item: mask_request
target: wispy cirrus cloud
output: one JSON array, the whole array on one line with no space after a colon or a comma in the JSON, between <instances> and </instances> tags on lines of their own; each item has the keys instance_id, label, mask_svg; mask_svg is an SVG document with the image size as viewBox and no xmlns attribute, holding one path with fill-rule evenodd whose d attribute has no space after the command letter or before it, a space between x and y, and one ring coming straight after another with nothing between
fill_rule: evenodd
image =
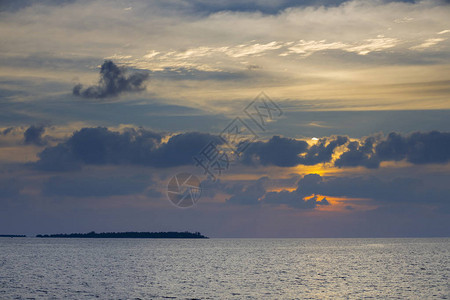
<instances>
[{"instance_id":1,"label":"wispy cirrus cloud","mask_svg":"<svg viewBox=\"0 0 450 300\"><path fill-rule=\"evenodd\" d=\"M330 50L338 50L356 53L360 55L366 55L372 52L379 52L396 46L400 43L399 39L380 36L373 39L368 39L351 44L338 41L333 42L309 40L310 41L302 40L298 42L290 41L280 42L274 41L263 44L256 42L232 46L215 47L205 46L197 47L182 51L170 51L165 53L150 49L149 53L143 56L142 60L149 63L151 68L160 69L171 67L173 68L188 67L197 68L201 70L219 70L228 68L224 63L220 68L216 65L209 65L208 58L236 58L257 57L269 54L275 50L279 50L277 55L284 57L291 55L298 55L306 57L318 52ZM113 56L126 61L132 56ZM136 58L135 62L142 59Z\"/></svg>"},{"instance_id":2,"label":"wispy cirrus cloud","mask_svg":"<svg viewBox=\"0 0 450 300\"><path fill-rule=\"evenodd\" d=\"M303 56L308 56L313 54L317 52L331 50L340 50L348 52L354 52L360 55L365 55L371 52L383 51L383 50L394 47L399 43L399 40L394 38L389 38L380 37L373 39L367 39L361 42L354 44L347 44L339 41L335 42L326 42L326 40L316 41L306 41L302 40L296 44L288 48L288 51L279 55L286 56L292 54L299 54Z\"/></svg>"},{"instance_id":3,"label":"wispy cirrus cloud","mask_svg":"<svg viewBox=\"0 0 450 300\"><path fill-rule=\"evenodd\" d=\"M422 43L418 45L412 47L409 49L416 50L423 50L431 47L437 45L437 44L446 40L445 38L429 38Z\"/></svg>"}]
</instances>

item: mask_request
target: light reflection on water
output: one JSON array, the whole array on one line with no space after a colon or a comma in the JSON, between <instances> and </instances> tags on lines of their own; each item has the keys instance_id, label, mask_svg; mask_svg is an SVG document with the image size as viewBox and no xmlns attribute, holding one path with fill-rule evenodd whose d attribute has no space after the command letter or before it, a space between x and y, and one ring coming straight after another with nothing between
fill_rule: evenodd
<instances>
[{"instance_id":1,"label":"light reflection on water","mask_svg":"<svg viewBox=\"0 0 450 300\"><path fill-rule=\"evenodd\" d=\"M0 298L57 298L90 299L94 298L115 299L166 299L171 296L180 299L246 299L326 299L345 298L358 299L366 297L423 299L434 298L448 299L450 295L450 239L244 239L174 240L111 239L64 239L0 238Z\"/></svg>"}]
</instances>

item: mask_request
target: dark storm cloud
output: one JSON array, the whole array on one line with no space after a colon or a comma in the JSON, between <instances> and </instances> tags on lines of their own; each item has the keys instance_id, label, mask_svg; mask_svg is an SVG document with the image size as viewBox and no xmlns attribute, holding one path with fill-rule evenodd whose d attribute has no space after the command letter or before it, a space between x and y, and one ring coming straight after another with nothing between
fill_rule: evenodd
<instances>
[{"instance_id":1,"label":"dark storm cloud","mask_svg":"<svg viewBox=\"0 0 450 300\"><path fill-rule=\"evenodd\" d=\"M267 192L267 186L270 181L266 176L252 183L247 183L234 189L228 189L228 193L233 193L233 196L228 199L226 203L244 205L272 205L276 206L283 205L299 209L314 209L321 205L330 205L326 197L330 197L362 198L370 200L380 205L408 204L409 205L428 205L437 208L443 212L449 211L450 205L448 202L447 196L450 192L448 188L441 185L438 189L433 182L431 185L424 180L419 178L400 177L391 179L382 179L372 176L342 177L323 177L317 174L308 174L299 180L296 189L292 191L284 190ZM348 205L345 209L349 210L356 209L352 206ZM440 180L443 181L448 180L448 177Z\"/></svg>"},{"instance_id":2,"label":"dark storm cloud","mask_svg":"<svg viewBox=\"0 0 450 300\"><path fill-rule=\"evenodd\" d=\"M142 193L151 182L148 178L136 177L113 176L111 177L77 176L68 176L66 177L56 176L48 179L44 184L42 194L46 196L61 196L84 197L102 197L118 195L126 195Z\"/></svg>"},{"instance_id":3,"label":"dark storm cloud","mask_svg":"<svg viewBox=\"0 0 450 300\"><path fill-rule=\"evenodd\" d=\"M67 171L81 168L82 165L130 164L143 165L157 167L168 167L184 165L193 163L192 157L197 154L210 141L215 141L220 145L220 141L218 137L202 133L185 133L172 136L166 143L161 143L162 136L157 133L143 129L129 129L121 133L110 130L106 128L99 127L97 128L84 128L76 132L66 141L52 147L48 147L39 154L39 160L35 166L42 170L53 171Z\"/></svg>"},{"instance_id":4,"label":"dark storm cloud","mask_svg":"<svg viewBox=\"0 0 450 300\"><path fill-rule=\"evenodd\" d=\"M100 165L109 164L136 163L141 162L145 164L151 160L150 155L152 151L158 144L161 140L161 136L156 133L142 129L137 130L130 129L122 133L111 131L106 128L99 127L97 128L83 128L75 133L66 141L52 147L48 147L39 154L39 160L36 164L39 169L50 171L65 171L74 169L78 169L84 164Z\"/></svg>"},{"instance_id":5,"label":"dark storm cloud","mask_svg":"<svg viewBox=\"0 0 450 300\"><path fill-rule=\"evenodd\" d=\"M323 177L317 174L310 174L305 176L298 183L297 192L306 195L317 194L337 197L366 198L385 203L420 203L427 204L448 203L447 196L450 192L448 188L439 190L427 184L424 180L415 178L401 177L390 179L382 179L372 176L344 177Z\"/></svg>"},{"instance_id":6,"label":"dark storm cloud","mask_svg":"<svg viewBox=\"0 0 450 300\"><path fill-rule=\"evenodd\" d=\"M340 157L335 161L335 165L339 167L347 167L364 166L367 168L378 168L380 163L379 159L374 153L374 145L376 141L374 137L370 137L365 139L362 144L356 141L350 142L347 146L347 151L340 155Z\"/></svg>"},{"instance_id":7,"label":"dark storm cloud","mask_svg":"<svg viewBox=\"0 0 450 300\"><path fill-rule=\"evenodd\" d=\"M296 189L292 191L284 190L267 192L270 181L267 177L260 178L260 180L245 184L234 189L228 189L228 192L234 195L227 200L227 203L246 205L285 205L293 208L302 209L313 209L321 205L330 205L326 197L331 197L361 198L371 200L381 205L401 204L418 205L429 205L446 211L450 211L447 196L450 192L449 188L442 184L438 184L439 188L436 187L436 180L432 179L428 181L421 178L400 177L388 179L381 179L375 176L337 177L323 177L317 174L308 174L299 180ZM448 175L446 178L441 178L439 182L444 182L448 179ZM350 206L345 208L350 210L355 208Z\"/></svg>"},{"instance_id":8,"label":"dark storm cloud","mask_svg":"<svg viewBox=\"0 0 450 300\"><path fill-rule=\"evenodd\" d=\"M320 205L330 205L325 196L320 198L313 192L307 191L297 188L296 190L292 191L283 190L278 192L269 192L265 193L260 199L260 204L281 205L286 205L293 208L302 209L313 209Z\"/></svg>"},{"instance_id":9,"label":"dark storm cloud","mask_svg":"<svg viewBox=\"0 0 450 300\"><path fill-rule=\"evenodd\" d=\"M24 135L24 143L27 144L32 144L36 145L41 146L46 144L46 142L42 137L42 136L45 131L45 127L41 125L39 126L35 126L33 125L31 126L25 130Z\"/></svg>"},{"instance_id":10,"label":"dark storm cloud","mask_svg":"<svg viewBox=\"0 0 450 300\"><path fill-rule=\"evenodd\" d=\"M358 141L350 142L347 146L347 150L335 161L335 165L339 167L348 167L363 166L367 168L378 168L381 161L400 161L405 160L414 164L447 163L450 159L450 133L444 132L432 131L430 132L416 132L408 135L404 135L394 132L389 134L386 138L376 137L369 137L359 142Z\"/></svg>"},{"instance_id":11,"label":"dark storm cloud","mask_svg":"<svg viewBox=\"0 0 450 300\"><path fill-rule=\"evenodd\" d=\"M274 180L272 180L267 177L262 177L257 180L245 183L237 183L233 184L221 183L215 185L215 188L233 195L225 201L229 204L248 205L274 205L272 206L286 205L293 208L302 209L313 209L320 205L329 205L329 203L325 197L321 197L321 200L317 195L305 194L298 190L292 191L292 192L284 190L279 192L267 192L270 186L273 186ZM308 196L308 200L304 198Z\"/></svg>"},{"instance_id":12,"label":"dark storm cloud","mask_svg":"<svg viewBox=\"0 0 450 300\"><path fill-rule=\"evenodd\" d=\"M307 142L295 139L273 136L268 142L253 142L244 153L243 160L244 163L248 163L257 161L263 165L273 165L283 167L292 167L300 164L307 165L312 165L329 162L335 149L340 146L348 142L348 138L341 136L320 139L315 145L309 146Z\"/></svg>"},{"instance_id":13,"label":"dark storm cloud","mask_svg":"<svg viewBox=\"0 0 450 300\"><path fill-rule=\"evenodd\" d=\"M264 194L267 189L276 188L283 186L295 186L300 178L300 175L296 174L289 174L292 176L285 178L269 178L265 176L260 178L256 182L258 187L247 189L248 186L255 184L255 181L248 182L243 180L231 181L218 179L214 181L210 178L206 179L201 182L202 189L202 196L209 197L213 198L215 195L223 193L224 194L235 195L243 192L248 190L248 193L253 191L253 195L249 201L243 200L246 202L255 203L255 198L258 199ZM231 201L240 202L235 196ZM263 192L261 195L261 190Z\"/></svg>"},{"instance_id":14,"label":"dark storm cloud","mask_svg":"<svg viewBox=\"0 0 450 300\"><path fill-rule=\"evenodd\" d=\"M305 141L301 141L289 138L286 138L278 136L273 136L268 142L253 142L244 153L243 160L244 163L249 163L257 159L262 165L274 165L284 167L289 167L298 165L300 161L299 154L305 153L308 149L308 145Z\"/></svg>"},{"instance_id":15,"label":"dark storm cloud","mask_svg":"<svg viewBox=\"0 0 450 300\"><path fill-rule=\"evenodd\" d=\"M100 98L115 97L124 92L133 92L145 90L144 82L148 79L148 73L140 72L135 72L127 76L125 69L118 66L109 60L105 60L100 70L100 79L98 85L90 86L84 89L81 83L77 85L73 88L73 95L88 98Z\"/></svg>"},{"instance_id":16,"label":"dark storm cloud","mask_svg":"<svg viewBox=\"0 0 450 300\"><path fill-rule=\"evenodd\" d=\"M43 171L71 171L80 169L82 165L82 162L76 158L70 146L65 143L60 143L58 145L44 149L39 155L39 160L36 162L35 167Z\"/></svg>"},{"instance_id":17,"label":"dark storm cloud","mask_svg":"<svg viewBox=\"0 0 450 300\"><path fill-rule=\"evenodd\" d=\"M3 130L0 130L0 135L7 135L13 131L14 127L9 127Z\"/></svg>"},{"instance_id":18,"label":"dark storm cloud","mask_svg":"<svg viewBox=\"0 0 450 300\"><path fill-rule=\"evenodd\" d=\"M396 160L396 161L405 159L410 162L415 164L438 163L447 163L450 159L450 133L434 131L426 133L417 132L406 136L394 133L389 134L386 140L380 142L376 147L376 153L379 158L386 161L391 160Z\"/></svg>"},{"instance_id":19,"label":"dark storm cloud","mask_svg":"<svg viewBox=\"0 0 450 300\"><path fill-rule=\"evenodd\" d=\"M317 174L308 174L299 181L297 191L303 195L320 194L330 196L365 197L372 197L381 198L386 193L390 193L387 191L393 189L377 178L373 177L335 177L325 179L321 176Z\"/></svg>"},{"instance_id":20,"label":"dark storm cloud","mask_svg":"<svg viewBox=\"0 0 450 300\"><path fill-rule=\"evenodd\" d=\"M303 198L306 197L297 191L292 191L292 192L284 190L279 192L270 192L266 194L262 201L263 203L275 205L286 205L290 207L301 209L313 209L320 205L330 205L325 196L320 199L317 195L313 195L311 198L307 199Z\"/></svg>"},{"instance_id":21,"label":"dark storm cloud","mask_svg":"<svg viewBox=\"0 0 450 300\"><path fill-rule=\"evenodd\" d=\"M199 153L203 147L212 141L219 145L223 143L218 137L209 134L194 132L189 133L184 133L173 136L169 139L167 143L163 144L151 154L153 159L151 164L156 167L170 167L189 164L193 162L193 157Z\"/></svg>"},{"instance_id":22,"label":"dark storm cloud","mask_svg":"<svg viewBox=\"0 0 450 300\"><path fill-rule=\"evenodd\" d=\"M331 162L337 148L343 149L343 153L335 160L335 167L350 167L363 166L367 168L378 168L381 161L398 160L406 160L414 164L445 163L450 160L450 133L435 132L425 133L415 133L408 135L401 135L393 132L385 138L379 135L366 138L359 141L349 141L348 137L340 136L322 138L310 147L306 141L276 136L266 141L253 142L243 154L241 162L248 165L272 165L282 167L290 167L298 165L313 165ZM76 132L66 141L44 149L39 155L39 161L35 164L39 169L51 171L80 169L82 165L129 164L143 165L161 168L193 164L193 157L199 154L202 148L212 141L219 145L223 143L217 136L196 132L181 133L171 136L165 143L161 142L163 136L158 133L142 129L128 129L121 133L98 127L100 128L84 128ZM42 134L43 128L32 126L26 132L26 143L39 145L43 145Z\"/></svg>"},{"instance_id":23,"label":"dark storm cloud","mask_svg":"<svg viewBox=\"0 0 450 300\"><path fill-rule=\"evenodd\" d=\"M265 185L269 179L266 177L261 177L255 182L248 185L243 185L239 184L235 185L227 191L233 194L231 197L225 201L230 204L253 205L259 204L259 200L266 192Z\"/></svg>"},{"instance_id":24,"label":"dark storm cloud","mask_svg":"<svg viewBox=\"0 0 450 300\"><path fill-rule=\"evenodd\" d=\"M312 165L329 162L332 159L332 155L337 147L344 145L348 142L348 138L343 136L339 136L331 138L321 138L316 144L311 146L308 150L305 156L300 158L299 163L305 165Z\"/></svg>"}]
</instances>

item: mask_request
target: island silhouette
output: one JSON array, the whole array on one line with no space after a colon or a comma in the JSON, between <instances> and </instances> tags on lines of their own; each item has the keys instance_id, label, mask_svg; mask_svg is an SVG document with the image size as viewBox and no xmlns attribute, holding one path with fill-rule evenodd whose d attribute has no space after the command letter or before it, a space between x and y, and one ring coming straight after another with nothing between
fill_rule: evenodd
<instances>
[{"instance_id":1,"label":"island silhouette","mask_svg":"<svg viewBox=\"0 0 450 300\"><path fill-rule=\"evenodd\" d=\"M187 231L183 232L109 232L97 233L94 231L88 233L52 234L36 235L37 238L135 238L162 239L206 239L209 237L203 236L200 232L196 232L192 233Z\"/></svg>"},{"instance_id":2,"label":"island silhouette","mask_svg":"<svg viewBox=\"0 0 450 300\"><path fill-rule=\"evenodd\" d=\"M6 234L0 234L0 237L8 237L12 238L17 237L26 237L26 235L22 235Z\"/></svg>"}]
</instances>

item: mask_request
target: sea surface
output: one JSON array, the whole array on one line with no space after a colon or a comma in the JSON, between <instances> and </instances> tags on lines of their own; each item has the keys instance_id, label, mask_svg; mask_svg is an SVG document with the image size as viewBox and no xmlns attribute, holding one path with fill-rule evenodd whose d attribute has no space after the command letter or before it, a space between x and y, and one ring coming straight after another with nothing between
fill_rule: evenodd
<instances>
[{"instance_id":1,"label":"sea surface","mask_svg":"<svg viewBox=\"0 0 450 300\"><path fill-rule=\"evenodd\" d=\"M35 298L52 299L157 299L363 299L450 299L450 238L403 239L209 239L205 240L143 239L68 239L0 238L0 299L31 299Z\"/></svg>"}]
</instances>

